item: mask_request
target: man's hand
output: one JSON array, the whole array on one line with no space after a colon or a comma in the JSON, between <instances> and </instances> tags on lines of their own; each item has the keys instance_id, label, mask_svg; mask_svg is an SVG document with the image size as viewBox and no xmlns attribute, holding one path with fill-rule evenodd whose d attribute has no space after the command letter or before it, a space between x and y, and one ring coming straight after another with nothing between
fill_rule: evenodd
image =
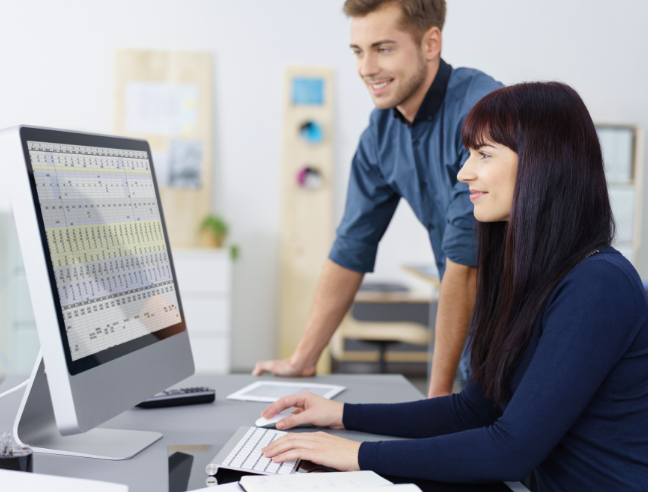
<instances>
[{"instance_id":1,"label":"man's hand","mask_svg":"<svg viewBox=\"0 0 648 492\"><path fill-rule=\"evenodd\" d=\"M274 360L257 362L252 373L255 377L261 375L265 372L268 372L275 376L288 377L305 377L314 376L316 371L316 365L304 366L299 366L291 362L291 359L285 359L283 360Z\"/></svg>"},{"instance_id":2,"label":"man's hand","mask_svg":"<svg viewBox=\"0 0 648 492\"><path fill-rule=\"evenodd\" d=\"M441 284L435 330L435 341L431 379L428 394L428 398L443 396L451 394L459 361L461 357L470 328L474 307L476 292L476 268L462 265L453 262L448 259L445 273Z\"/></svg>"},{"instance_id":3,"label":"man's hand","mask_svg":"<svg viewBox=\"0 0 648 492\"><path fill-rule=\"evenodd\" d=\"M303 424L312 424L321 427L329 427L335 429L345 429L342 421L344 404L343 403L330 400L307 391L295 395L291 395L281 398L264 409L260 415L268 420L284 410L292 407L296 408L292 416L283 419L276 423L276 427L281 430L290 429Z\"/></svg>"},{"instance_id":4,"label":"man's hand","mask_svg":"<svg viewBox=\"0 0 648 492\"><path fill-rule=\"evenodd\" d=\"M267 458L271 458L276 463L297 459L304 459L320 465L327 466L342 471L359 471L358 453L361 443L345 439L322 432L312 433L290 433L274 441L262 450Z\"/></svg>"}]
</instances>

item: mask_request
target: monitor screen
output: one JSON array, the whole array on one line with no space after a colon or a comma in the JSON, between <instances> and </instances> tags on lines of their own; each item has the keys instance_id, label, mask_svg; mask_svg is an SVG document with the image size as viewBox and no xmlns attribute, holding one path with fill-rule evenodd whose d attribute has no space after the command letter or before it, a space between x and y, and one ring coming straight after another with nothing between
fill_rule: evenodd
<instances>
[{"instance_id":1,"label":"monitor screen","mask_svg":"<svg viewBox=\"0 0 648 492\"><path fill-rule=\"evenodd\" d=\"M70 372L75 374L109 361L184 330L185 326L181 307L148 144L143 141L43 130L23 129L23 142L49 273Z\"/></svg>"}]
</instances>

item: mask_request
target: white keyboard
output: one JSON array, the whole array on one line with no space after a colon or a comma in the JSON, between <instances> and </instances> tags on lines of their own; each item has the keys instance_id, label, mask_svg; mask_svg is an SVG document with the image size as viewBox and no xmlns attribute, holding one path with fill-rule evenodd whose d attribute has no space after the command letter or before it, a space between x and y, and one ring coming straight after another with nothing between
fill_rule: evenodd
<instances>
[{"instance_id":1,"label":"white keyboard","mask_svg":"<svg viewBox=\"0 0 648 492\"><path fill-rule=\"evenodd\" d=\"M288 433L276 430L251 427L249 428L241 428L223 448L207 468L208 473L213 472L214 466L262 474L270 474L287 475L295 472L300 460L292 460L281 463L274 463L270 458L266 458L260 450L276 439ZM237 441L233 440L244 433L241 437Z\"/></svg>"}]
</instances>

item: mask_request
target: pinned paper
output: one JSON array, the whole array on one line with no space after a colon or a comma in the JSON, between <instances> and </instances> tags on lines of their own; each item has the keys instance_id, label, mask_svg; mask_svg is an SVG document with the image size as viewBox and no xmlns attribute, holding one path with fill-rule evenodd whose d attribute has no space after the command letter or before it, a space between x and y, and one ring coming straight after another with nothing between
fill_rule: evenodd
<instances>
[{"instance_id":1,"label":"pinned paper","mask_svg":"<svg viewBox=\"0 0 648 492\"><path fill-rule=\"evenodd\" d=\"M297 77L292 80L292 103L295 105L310 105L321 106L324 102L324 80L320 78L315 78Z\"/></svg>"},{"instance_id":2,"label":"pinned paper","mask_svg":"<svg viewBox=\"0 0 648 492\"><path fill-rule=\"evenodd\" d=\"M157 181L159 186L169 188L183 188L196 189L201 187L202 177L203 142L198 140L170 140L168 149L164 150L152 151L153 162Z\"/></svg>"},{"instance_id":3,"label":"pinned paper","mask_svg":"<svg viewBox=\"0 0 648 492\"><path fill-rule=\"evenodd\" d=\"M174 136L193 136L196 130L198 118L197 105L198 89L195 85L149 82L131 82L126 85L126 94L125 123L127 132L135 134Z\"/></svg>"}]
</instances>

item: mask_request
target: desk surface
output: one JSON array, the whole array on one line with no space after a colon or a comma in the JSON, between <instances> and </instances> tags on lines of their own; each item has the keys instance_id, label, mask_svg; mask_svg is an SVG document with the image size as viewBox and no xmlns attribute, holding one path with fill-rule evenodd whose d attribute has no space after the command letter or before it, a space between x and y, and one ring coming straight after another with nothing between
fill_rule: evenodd
<instances>
[{"instance_id":1,"label":"desk surface","mask_svg":"<svg viewBox=\"0 0 648 492\"><path fill-rule=\"evenodd\" d=\"M440 282L437 268L432 265L420 265L406 264L401 266L402 270L410 274L431 284L436 288L440 288Z\"/></svg>"},{"instance_id":2,"label":"desk surface","mask_svg":"<svg viewBox=\"0 0 648 492\"><path fill-rule=\"evenodd\" d=\"M113 419L102 426L107 428L161 431L164 435L163 439L130 460L120 461L108 461L38 454L34 460L34 472L114 482L128 484L130 492L168 491L168 462L167 445L211 444L219 447L224 445L238 427L245 425L253 425L266 403L227 401L226 396L259 379L248 375L195 375L175 387L207 386L215 388L218 400L213 404L157 409L132 409ZM401 375L329 375L309 379L317 382L345 385L348 389L338 396L335 400L352 403L382 403L411 401L421 399L423 395ZM0 431L11 430L23 392L19 391L0 400ZM350 431L338 431L327 429L330 433L361 441L392 439L380 436ZM0 393L20 383L24 378L13 376L0 384ZM501 486L490 490L503 490ZM280 378L263 377L268 380Z\"/></svg>"}]
</instances>

